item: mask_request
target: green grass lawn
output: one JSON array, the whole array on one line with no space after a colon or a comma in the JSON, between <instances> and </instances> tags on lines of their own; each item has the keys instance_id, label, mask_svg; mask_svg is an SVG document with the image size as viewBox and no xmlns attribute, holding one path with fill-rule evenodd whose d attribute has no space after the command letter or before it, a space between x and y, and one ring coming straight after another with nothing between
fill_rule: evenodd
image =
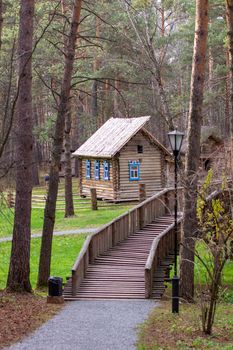
<instances>
[{"instance_id":1,"label":"green grass lawn","mask_svg":"<svg viewBox=\"0 0 233 350\"><path fill-rule=\"evenodd\" d=\"M75 216L70 218L64 218L64 179L60 179L59 187L55 226L54 230L57 231L97 227L107 223L125 212L132 207L132 204L113 205L112 204L107 207L101 207L102 203L100 202L98 210L96 211L91 210L91 204L90 199L84 199L77 196L78 191L77 188L77 179L73 178L73 192L76 196L74 197ZM32 202L32 210L31 227L32 233L41 233L43 225L44 207L45 202L44 199L47 190L45 186L33 187ZM6 199L7 191L4 195L5 199L2 195L0 206L0 237L6 237L11 235L14 221L14 209L9 209L6 204ZM63 207L63 211L59 209Z\"/></svg>"},{"instance_id":2,"label":"green grass lawn","mask_svg":"<svg viewBox=\"0 0 233 350\"><path fill-rule=\"evenodd\" d=\"M205 285L206 281L205 277L206 275L206 270L203 265L197 257L195 257L195 284ZM222 278L222 283L223 285L232 286L233 289L233 262L232 260L228 260L225 265L224 268L224 272ZM212 264L212 260L211 255L208 254L208 250L204 243L203 242L199 242L196 246L198 253L205 262L209 267L209 269Z\"/></svg>"},{"instance_id":3,"label":"green grass lawn","mask_svg":"<svg viewBox=\"0 0 233 350\"><path fill-rule=\"evenodd\" d=\"M76 210L76 216L69 218L64 218L64 211L57 211L56 214L55 231L67 230L74 229L79 229L93 227L98 227L102 225L107 223L128 210L130 206L125 205L121 207L100 208L96 211L89 209ZM14 212L12 209L4 208L0 210L0 237L10 236L12 232L14 217ZM32 233L42 232L44 209L32 209Z\"/></svg>"},{"instance_id":4,"label":"green grass lawn","mask_svg":"<svg viewBox=\"0 0 233 350\"><path fill-rule=\"evenodd\" d=\"M233 288L233 262L232 260L228 260L225 265L224 267L224 271L222 279L222 283L223 285L232 286ZM206 281L205 278L206 271L203 266L199 261L196 261L195 268L195 284L199 284L201 285L205 284Z\"/></svg>"},{"instance_id":5,"label":"green grass lawn","mask_svg":"<svg viewBox=\"0 0 233 350\"><path fill-rule=\"evenodd\" d=\"M55 229L56 231L60 230L79 229L91 227L97 227L107 223L127 211L131 207L127 206L124 206L119 208L117 207L107 209L105 208L101 208L96 211L89 209L84 209L77 211L75 216L70 218L64 218L64 214L61 210L56 212L56 218ZM43 222L43 210L39 209L32 209L32 231L37 232L41 230Z\"/></svg>"},{"instance_id":6,"label":"green grass lawn","mask_svg":"<svg viewBox=\"0 0 233 350\"><path fill-rule=\"evenodd\" d=\"M0 237L3 237L8 236L12 234L12 231L14 219L14 211L3 206L0 206Z\"/></svg>"},{"instance_id":7,"label":"green grass lawn","mask_svg":"<svg viewBox=\"0 0 233 350\"><path fill-rule=\"evenodd\" d=\"M84 235L76 235L74 236L62 236L53 238L52 256L51 269L51 276L61 276L65 282L65 278L71 274L71 269L81 249L86 236ZM4 243L0 243L0 289L5 288L8 271L10 256L11 244L9 241ZM40 248L41 238L36 238L31 241L31 272L30 277L33 289L35 288L37 279Z\"/></svg>"}]
</instances>

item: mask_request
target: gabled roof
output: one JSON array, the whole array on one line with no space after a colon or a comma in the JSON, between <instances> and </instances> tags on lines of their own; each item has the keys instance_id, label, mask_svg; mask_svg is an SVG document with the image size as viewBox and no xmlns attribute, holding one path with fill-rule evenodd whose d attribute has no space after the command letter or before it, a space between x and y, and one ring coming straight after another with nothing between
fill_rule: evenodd
<instances>
[{"instance_id":1,"label":"gabled roof","mask_svg":"<svg viewBox=\"0 0 233 350\"><path fill-rule=\"evenodd\" d=\"M142 128L142 132L150 141L152 143L160 148L165 153L170 157L172 157L172 155L167 148L156 139L149 131L144 128Z\"/></svg>"},{"instance_id":2,"label":"gabled roof","mask_svg":"<svg viewBox=\"0 0 233 350\"><path fill-rule=\"evenodd\" d=\"M111 158L118 152L122 149L123 146L127 144L130 139L143 127L150 118L150 116L142 116L144 117L132 118L111 118L102 126L80 147L72 154L75 156L83 156L94 157ZM155 143L169 154L165 147L164 147L151 135L150 135Z\"/></svg>"}]
</instances>

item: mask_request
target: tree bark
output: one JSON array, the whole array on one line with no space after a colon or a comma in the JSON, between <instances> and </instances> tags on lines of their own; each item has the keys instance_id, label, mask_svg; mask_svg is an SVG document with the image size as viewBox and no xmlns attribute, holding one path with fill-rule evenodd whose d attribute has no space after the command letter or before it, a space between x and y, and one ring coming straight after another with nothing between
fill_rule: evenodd
<instances>
[{"instance_id":1,"label":"tree bark","mask_svg":"<svg viewBox=\"0 0 233 350\"><path fill-rule=\"evenodd\" d=\"M200 156L200 139L201 133L202 111L205 72L206 54L208 31L208 0L196 0L196 10L195 33L191 84L188 132L188 148L185 163L185 178L184 201L184 210L183 233L182 241L180 274L181 278L180 293L183 298L192 302L194 295L194 239L197 228L196 208L197 196L197 185Z\"/></svg>"},{"instance_id":2,"label":"tree bark","mask_svg":"<svg viewBox=\"0 0 233 350\"><path fill-rule=\"evenodd\" d=\"M164 39L165 35L165 11L163 6L162 5L160 10L161 16L161 35Z\"/></svg>"},{"instance_id":3,"label":"tree bark","mask_svg":"<svg viewBox=\"0 0 233 350\"><path fill-rule=\"evenodd\" d=\"M3 2L4 1L0 0L0 49L1 51L2 43L2 36L3 20Z\"/></svg>"},{"instance_id":4,"label":"tree bark","mask_svg":"<svg viewBox=\"0 0 233 350\"><path fill-rule=\"evenodd\" d=\"M208 67L209 68L208 73L209 73L208 78L208 88L210 93L213 94L214 90L213 81L214 83L214 60L212 47L210 45L208 52L209 52ZM214 107L214 100L212 96L211 97L211 101L210 105L208 109L208 116L206 121L204 122L208 125L214 125L216 122Z\"/></svg>"},{"instance_id":5,"label":"tree bark","mask_svg":"<svg viewBox=\"0 0 233 350\"><path fill-rule=\"evenodd\" d=\"M92 84L91 101L91 110L92 122L94 126L97 126L98 114L98 84L97 80L94 80Z\"/></svg>"},{"instance_id":6,"label":"tree bark","mask_svg":"<svg viewBox=\"0 0 233 350\"><path fill-rule=\"evenodd\" d=\"M224 135L223 133L224 138L228 137L229 124L230 118L230 103L229 98L230 100L229 91L229 83L227 78L226 77L225 84L225 93L224 91L225 98L224 115Z\"/></svg>"},{"instance_id":7,"label":"tree bark","mask_svg":"<svg viewBox=\"0 0 233 350\"><path fill-rule=\"evenodd\" d=\"M230 97L229 101L230 107L230 128L231 148L231 176L233 179L233 0L226 0L226 14L228 31L227 36L228 34L228 49L229 55L228 53L229 59L229 77L230 85L229 83L230 91Z\"/></svg>"},{"instance_id":8,"label":"tree bark","mask_svg":"<svg viewBox=\"0 0 233 350\"><path fill-rule=\"evenodd\" d=\"M72 183L72 173L71 152L71 139L70 135L71 127L71 109L70 107L66 116L65 125L65 146L64 144L65 150L65 217L69 217L74 216L73 194Z\"/></svg>"},{"instance_id":9,"label":"tree bark","mask_svg":"<svg viewBox=\"0 0 233 350\"><path fill-rule=\"evenodd\" d=\"M69 217L74 216L73 194L72 183L72 173L71 150L71 134L70 136L72 123L71 112L71 104L70 102L68 109L68 111L65 118L65 137L64 135L65 141L64 145L65 159L65 172L64 177L65 175L65 217ZM62 13L65 17L67 13L67 9L66 4L64 0L61 1L61 2ZM64 51L66 50L67 40L67 38L64 34ZM64 21L64 26L63 30L65 31L66 21L64 17L63 23Z\"/></svg>"},{"instance_id":10,"label":"tree bark","mask_svg":"<svg viewBox=\"0 0 233 350\"><path fill-rule=\"evenodd\" d=\"M16 121L17 156L16 191L16 196L15 211L13 233L12 247L9 271L7 285L8 289L15 291L31 291L30 276L30 243L31 205L32 183L32 165L33 145L32 122L32 61L31 56L32 52L33 32L34 0L21 0L20 15L19 40L19 93L17 106Z\"/></svg>"},{"instance_id":11,"label":"tree bark","mask_svg":"<svg viewBox=\"0 0 233 350\"><path fill-rule=\"evenodd\" d=\"M84 111L83 102L83 97L81 93L79 93L76 105L76 112L74 115L74 121L73 125L74 127L73 140L72 144L73 149L77 149L81 145L80 140L81 135L84 135L83 125L81 123L81 118ZM79 177L79 161L77 157L75 157L75 177Z\"/></svg>"},{"instance_id":12,"label":"tree bark","mask_svg":"<svg viewBox=\"0 0 233 350\"><path fill-rule=\"evenodd\" d=\"M95 131L96 130L98 123L98 82L97 80L93 80L92 86L91 99L91 110L92 122L95 127ZM98 56L98 51L96 51L94 60L93 65L93 72L95 75L98 70L100 65L100 64ZM100 35L100 20L97 16L96 18L95 25L96 39L97 43L98 43Z\"/></svg>"},{"instance_id":13,"label":"tree bark","mask_svg":"<svg viewBox=\"0 0 233 350\"><path fill-rule=\"evenodd\" d=\"M42 286L46 285L50 272L51 255L53 231L55 219L56 203L58 190L59 174L59 169L63 144L63 139L65 123L65 118L67 114L70 96L71 84L75 55L75 47L76 43L81 11L82 0L75 0L74 2L72 18L70 32L67 41L67 47L65 59L65 64L63 78L61 85L60 99L58 109L57 117L55 125L55 129L51 160L49 185L48 192L44 214L44 220L42 238L39 267L39 273L37 282L38 286Z\"/></svg>"},{"instance_id":14,"label":"tree bark","mask_svg":"<svg viewBox=\"0 0 233 350\"><path fill-rule=\"evenodd\" d=\"M32 187L40 185L39 172L39 144L36 136L34 134L33 141L34 145L33 148L34 150L33 155L32 174ZM36 108L34 108L33 115L33 125L34 127L38 127L38 117Z\"/></svg>"}]
</instances>

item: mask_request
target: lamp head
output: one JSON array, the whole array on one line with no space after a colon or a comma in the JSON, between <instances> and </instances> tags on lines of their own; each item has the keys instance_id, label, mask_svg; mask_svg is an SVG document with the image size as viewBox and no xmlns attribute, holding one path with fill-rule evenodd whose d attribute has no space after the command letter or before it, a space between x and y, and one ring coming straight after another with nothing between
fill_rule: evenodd
<instances>
[{"instance_id":1,"label":"lamp head","mask_svg":"<svg viewBox=\"0 0 233 350\"><path fill-rule=\"evenodd\" d=\"M168 133L168 136L169 140L174 156L178 156L179 155L183 140L184 136L184 133L180 132L176 130L173 131Z\"/></svg>"}]
</instances>

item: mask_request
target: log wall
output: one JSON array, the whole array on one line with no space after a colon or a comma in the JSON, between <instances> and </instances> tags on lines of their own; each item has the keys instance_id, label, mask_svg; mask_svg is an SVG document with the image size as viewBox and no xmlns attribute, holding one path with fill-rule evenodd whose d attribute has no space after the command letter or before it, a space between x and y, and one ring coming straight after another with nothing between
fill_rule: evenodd
<instances>
[{"instance_id":1,"label":"log wall","mask_svg":"<svg viewBox=\"0 0 233 350\"><path fill-rule=\"evenodd\" d=\"M142 133L143 132L139 132L121 149L118 160L119 162L119 191L117 197L119 199L124 199L131 198L138 199L138 184L142 183L146 185L146 192L148 198L150 196L160 189L165 187L165 171L166 173L165 165L166 161L164 152L157 146L149 141ZM129 162L134 160L140 160L140 181L130 181L129 176ZM143 153L138 153L137 145L143 146Z\"/></svg>"},{"instance_id":2,"label":"log wall","mask_svg":"<svg viewBox=\"0 0 233 350\"><path fill-rule=\"evenodd\" d=\"M80 191L80 195L83 195L90 196L90 190L91 188L95 188L97 193L97 197L99 198L114 199L113 178L113 161L110 159L102 159L96 158L96 160L100 161L100 178L99 180L95 180L94 175L94 164L95 158L82 158L81 163L81 172ZM103 180L103 164L105 160L109 161L110 167L110 180ZM87 159L91 161L91 177L90 179L86 179L86 161Z\"/></svg>"}]
</instances>

